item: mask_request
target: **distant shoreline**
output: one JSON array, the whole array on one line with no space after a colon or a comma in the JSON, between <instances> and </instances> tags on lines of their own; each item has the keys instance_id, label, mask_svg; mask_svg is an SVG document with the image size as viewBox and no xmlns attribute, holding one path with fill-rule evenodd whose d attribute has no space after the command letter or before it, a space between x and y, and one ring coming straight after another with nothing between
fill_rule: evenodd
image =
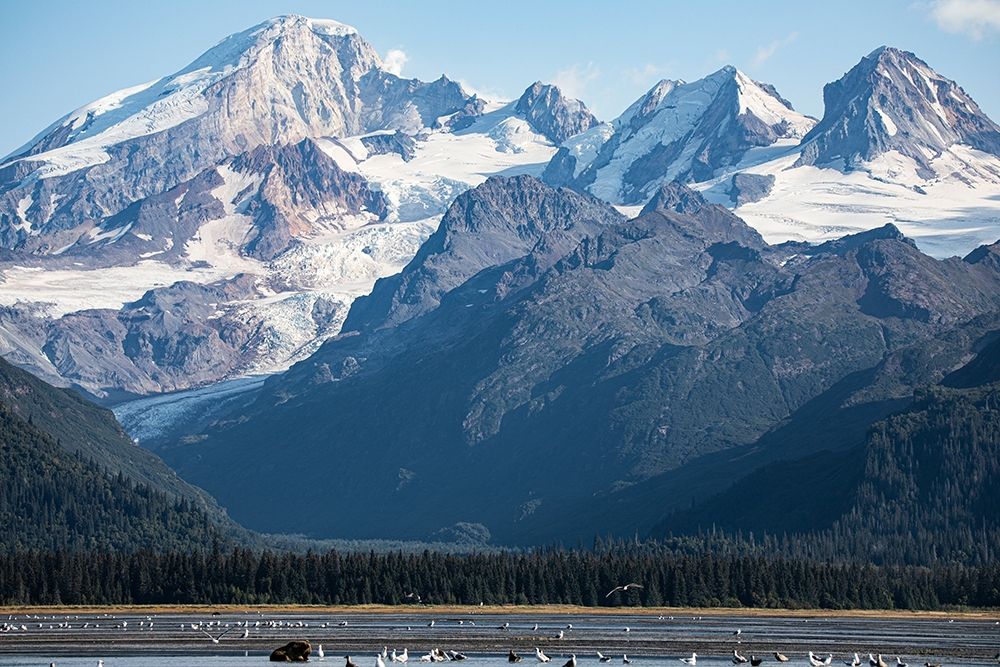
<instances>
[{"instance_id":1,"label":"distant shoreline","mask_svg":"<svg viewBox=\"0 0 1000 667\"><path fill-rule=\"evenodd\" d=\"M911 610L823 609L819 608L797 609L734 607L591 607L571 605L298 605L217 605L193 604L189 605L86 605L0 606L0 614L56 614L133 613L160 614L209 613L237 614L241 613L372 614L486 615L513 614L524 616L545 615L672 616L733 616L756 617L847 618L954 619L1000 621L1000 609Z\"/></svg>"}]
</instances>

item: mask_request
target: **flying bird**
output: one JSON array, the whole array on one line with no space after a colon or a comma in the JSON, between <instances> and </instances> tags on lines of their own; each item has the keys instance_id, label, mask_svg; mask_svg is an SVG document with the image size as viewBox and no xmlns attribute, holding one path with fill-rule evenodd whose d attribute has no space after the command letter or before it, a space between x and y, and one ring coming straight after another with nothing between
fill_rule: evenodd
<instances>
[{"instance_id":1,"label":"flying bird","mask_svg":"<svg viewBox=\"0 0 1000 667\"><path fill-rule=\"evenodd\" d=\"M630 584L621 585L617 586L610 591L606 594L606 598L618 592L625 592L633 588L638 588L640 589L644 587L640 584L634 583L628 583Z\"/></svg>"},{"instance_id":2,"label":"flying bird","mask_svg":"<svg viewBox=\"0 0 1000 667\"><path fill-rule=\"evenodd\" d=\"M221 639L233 629L231 628L225 630L221 633L215 636L201 629L202 634L206 635L210 639L213 644L219 644Z\"/></svg>"}]
</instances>

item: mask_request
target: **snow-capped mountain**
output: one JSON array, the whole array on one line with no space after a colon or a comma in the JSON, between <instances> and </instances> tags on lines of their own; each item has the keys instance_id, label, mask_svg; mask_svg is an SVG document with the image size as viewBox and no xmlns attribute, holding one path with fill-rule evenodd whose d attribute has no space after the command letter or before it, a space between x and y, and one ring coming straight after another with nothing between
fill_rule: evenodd
<instances>
[{"instance_id":1,"label":"snow-capped mountain","mask_svg":"<svg viewBox=\"0 0 1000 667\"><path fill-rule=\"evenodd\" d=\"M814 120L796 112L770 85L755 82L734 67L728 66L700 80L690 83L662 80L610 124L599 126L566 141L545 171L545 180L554 185L569 185L616 203L640 204L646 201L662 183L674 180L697 182L710 179L721 169L738 163L751 148L771 145L781 139L800 139L813 127Z\"/></svg>"},{"instance_id":2,"label":"snow-capped mountain","mask_svg":"<svg viewBox=\"0 0 1000 667\"><path fill-rule=\"evenodd\" d=\"M824 87L825 112L821 121L797 144L763 151L749 151L742 163L718 174L714 180L699 185L711 200L737 207L736 212L772 242L786 240L821 241L892 223L917 242L924 251L939 257L961 255L1000 237L1000 216L995 205L1000 193L1000 129L955 82L942 76L913 54L894 48L881 47L865 57L842 78Z\"/></svg>"},{"instance_id":3,"label":"snow-capped mountain","mask_svg":"<svg viewBox=\"0 0 1000 667\"><path fill-rule=\"evenodd\" d=\"M957 143L994 155L1000 155L1000 129L956 83L940 75L912 53L889 47L881 47L864 58L841 79L824 87L825 114L823 118L804 139L800 164L839 165L849 168L893 151L914 160L919 176L929 179L939 176L931 163Z\"/></svg>"},{"instance_id":4,"label":"snow-capped mountain","mask_svg":"<svg viewBox=\"0 0 1000 667\"><path fill-rule=\"evenodd\" d=\"M496 173L539 173L557 149L554 142L597 122L584 106L549 86L533 84L517 102L493 102L477 97L444 76L433 82L402 78L386 70L379 55L354 28L332 21L285 15L228 37L176 74L110 95L63 116L0 165L0 352L51 381L76 384L98 395L175 390L249 373L272 372L308 355L322 340L337 333L353 298L368 292L376 279L401 269L436 226L441 214L458 194Z\"/></svg>"}]
</instances>

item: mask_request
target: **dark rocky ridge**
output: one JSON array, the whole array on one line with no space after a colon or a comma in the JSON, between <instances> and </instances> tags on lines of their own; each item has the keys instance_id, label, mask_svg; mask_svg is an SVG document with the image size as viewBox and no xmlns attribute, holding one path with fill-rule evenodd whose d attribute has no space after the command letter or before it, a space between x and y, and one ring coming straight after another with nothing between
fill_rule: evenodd
<instances>
[{"instance_id":1,"label":"dark rocky ridge","mask_svg":"<svg viewBox=\"0 0 1000 667\"><path fill-rule=\"evenodd\" d=\"M685 491L676 481L709 461L757 451L747 462L807 455L814 444L780 432L781 425L818 401L875 415L922 383L939 380L974 341L975 322L1000 310L1000 272L989 263L930 259L891 227L820 246L805 254L769 246L737 217L679 185L664 187L638 219L623 223L611 208L570 192L550 190L531 178L495 179L457 200L441 230L398 277L385 281L379 301L357 306L352 334L329 341L314 356L266 384L254 407L231 414L192 444L161 451L188 478L208 486L233 512L256 527L356 536L369 535L386 522L416 538L460 522L481 523L501 542L545 542L619 530L626 515L629 529L648 530ZM294 489L271 489L251 499L240 491L248 482L263 490L266 478L291 459L309 462L317 477ZM510 219L510 201L533 203L527 210L586 211L591 224L566 219L544 228ZM337 508L298 524L273 508L298 503ZM343 469L367 471L363 477L325 485L323 469L334 462ZM455 273L448 262L457 257L478 258L467 273ZM255 463L230 463L236 448ZM406 514L405 527L391 519ZM222 460L232 468L218 475Z\"/></svg>"}]
</instances>

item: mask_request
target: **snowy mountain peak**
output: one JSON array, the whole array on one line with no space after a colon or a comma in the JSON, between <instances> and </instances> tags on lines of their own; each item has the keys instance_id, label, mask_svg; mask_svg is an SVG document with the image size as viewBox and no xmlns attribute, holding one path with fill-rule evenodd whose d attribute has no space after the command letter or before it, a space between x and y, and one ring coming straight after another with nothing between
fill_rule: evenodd
<instances>
[{"instance_id":1,"label":"snowy mountain peak","mask_svg":"<svg viewBox=\"0 0 1000 667\"><path fill-rule=\"evenodd\" d=\"M615 120L603 137L594 132L584 133L566 141L547 169L546 178L555 185L568 184L614 202L630 204L645 202L662 183L674 180L697 182L712 179L720 169L737 164L751 148L771 145L781 139L795 139L804 136L813 125L813 120L794 111L772 86L759 84L730 64L695 82L664 80L659 82Z\"/></svg>"},{"instance_id":2,"label":"snowy mountain peak","mask_svg":"<svg viewBox=\"0 0 1000 667\"><path fill-rule=\"evenodd\" d=\"M805 139L800 164L834 165L850 169L884 154L894 151L914 161L918 175L925 179L934 178L938 174L931 163L958 143L995 155L1000 155L1000 128L984 114L972 98L953 81L942 76L914 54L897 48L883 46L870 53L840 79L824 87L825 114L823 118Z\"/></svg>"},{"instance_id":3,"label":"snowy mountain peak","mask_svg":"<svg viewBox=\"0 0 1000 667\"><path fill-rule=\"evenodd\" d=\"M537 81L526 89L515 105L515 111L524 116L535 130L558 145L571 136L587 130L598 124L598 120L581 101L564 96L558 87Z\"/></svg>"}]
</instances>

